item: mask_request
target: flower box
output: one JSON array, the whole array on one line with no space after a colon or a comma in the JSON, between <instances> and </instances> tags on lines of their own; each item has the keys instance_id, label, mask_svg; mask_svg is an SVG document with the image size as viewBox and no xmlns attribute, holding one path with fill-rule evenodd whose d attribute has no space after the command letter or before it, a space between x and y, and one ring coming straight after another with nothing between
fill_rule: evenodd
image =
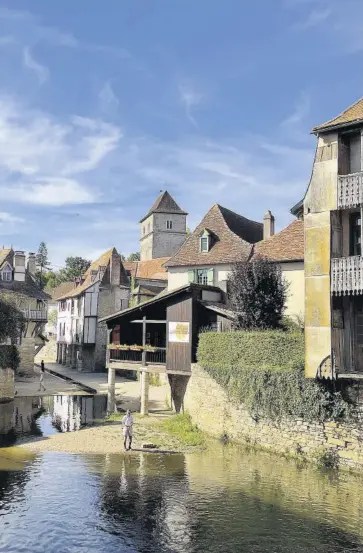
<instances>
[{"instance_id":1,"label":"flower box","mask_svg":"<svg viewBox=\"0 0 363 553\"><path fill-rule=\"evenodd\" d=\"M142 351L143 349L143 347L142 346L134 345L135 346L131 346L129 347L130 351Z\"/></svg>"}]
</instances>

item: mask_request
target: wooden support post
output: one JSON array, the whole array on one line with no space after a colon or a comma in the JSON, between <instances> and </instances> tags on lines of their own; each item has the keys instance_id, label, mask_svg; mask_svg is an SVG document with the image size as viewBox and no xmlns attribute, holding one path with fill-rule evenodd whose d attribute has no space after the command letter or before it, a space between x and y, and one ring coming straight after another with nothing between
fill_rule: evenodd
<instances>
[{"instance_id":1,"label":"wooden support post","mask_svg":"<svg viewBox=\"0 0 363 553\"><path fill-rule=\"evenodd\" d=\"M115 369L109 366L108 371L108 391L107 406L107 410L108 414L114 413L115 411Z\"/></svg>"},{"instance_id":2,"label":"wooden support post","mask_svg":"<svg viewBox=\"0 0 363 553\"><path fill-rule=\"evenodd\" d=\"M142 355L142 367L146 367L146 353L145 349L146 343L146 316L144 316L142 322L142 344L143 348Z\"/></svg>"},{"instance_id":3,"label":"wooden support post","mask_svg":"<svg viewBox=\"0 0 363 553\"><path fill-rule=\"evenodd\" d=\"M141 405L140 414L143 415L148 415L149 390L149 374L147 370L148 369L144 370L140 369L141 391Z\"/></svg>"}]
</instances>

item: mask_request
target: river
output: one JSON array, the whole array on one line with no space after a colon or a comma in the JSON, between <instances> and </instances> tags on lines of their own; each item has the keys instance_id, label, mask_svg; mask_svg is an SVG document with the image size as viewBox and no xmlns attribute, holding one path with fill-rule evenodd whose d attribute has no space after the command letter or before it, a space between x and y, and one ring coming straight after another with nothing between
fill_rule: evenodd
<instances>
[{"instance_id":1,"label":"river","mask_svg":"<svg viewBox=\"0 0 363 553\"><path fill-rule=\"evenodd\" d=\"M363 551L363 508L362 477L347 473L321 472L310 466L302 466L275 456L230 445L216 444L215 448L188 455L135 452L117 455L75 455L59 453L31 454L20 448L14 447L0 449L0 553L137 553L198 553L329 553ZM35 425L43 436L57 428L46 422L47 416L54 418L54 405L48 405L41 413L37 412Z\"/></svg>"}]
</instances>

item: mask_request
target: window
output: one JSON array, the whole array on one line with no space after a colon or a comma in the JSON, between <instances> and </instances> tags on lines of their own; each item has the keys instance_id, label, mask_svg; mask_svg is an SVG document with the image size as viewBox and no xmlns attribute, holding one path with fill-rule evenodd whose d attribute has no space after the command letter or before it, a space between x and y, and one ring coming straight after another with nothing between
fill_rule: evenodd
<instances>
[{"instance_id":1,"label":"window","mask_svg":"<svg viewBox=\"0 0 363 553\"><path fill-rule=\"evenodd\" d=\"M66 300L62 300L60 303L60 308L59 306L60 311L65 311L66 309L67 304Z\"/></svg>"},{"instance_id":2,"label":"window","mask_svg":"<svg viewBox=\"0 0 363 553\"><path fill-rule=\"evenodd\" d=\"M11 281L12 279L12 272L9 270L5 270L1 273L1 277L3 281Z\"/></svg>"},{"instance_id":3,"label":"window","mask_svg":"<svg viewBox=\"0 0 363 553\"><path fill-rule=\"evenodd\" d=\"M148 234L150 232L151 228L150 222L149 221L147 228Z\"/></svg>"},{"instance_id":4,"label":"window","mask_svg":"<svg viewBox=\"0 0 363 553\"><path fill-rule=\"evenodd\" d=\"M200 248L201 252L208 252L209 250L209 237L205 236L202 236L200 240Z\"/></svg>"},{"instance_id":5,"label":"window","mask_svg":"<svg viewBox=\"0 0 363 553\"><path fill-rule=\"evenodd\" d=\"M143 228L143 233L145 236L145 225Z\"/></svg>"},{"instance_id":6,"label":"window","mask_svg":"<svg viewBox=\"0 0 363 553\"><path fill-rule=\"evenodd\" d=\"M172 222L173 224L172 220L167 220L166 223L166 227L168 230L172 230Z\"/></svg>"},{"instance_id":7,"label":"window","mask_svg":"<svg viewBox=\"0 0 363 553\"><path fill-rule=\"evenodd\" d=\"M341 139L339 153L339 174L350 174L362 171L361 170L361 134L356 132L352 133L342 134Z\"/></svg>"},{"instance_id":8,"label":"window","mask_svg":"<svg viewBox=\"0 0 363 553\"><path fill-rule=\"evenodd\" d=\"M361 213L353 213L350 218L350 256L361 256Z\"/></svg>"},{"instance_id":9,"label":"window","mask_svg":"<svg viewBox=\"0 0 363 553\"><path fill-rule=\"evenodd\" d=\"M197 272L197 282L198 284L207 285L208 283L208 270L206 269L198 269Z\"/></svg>"}]
</instances>

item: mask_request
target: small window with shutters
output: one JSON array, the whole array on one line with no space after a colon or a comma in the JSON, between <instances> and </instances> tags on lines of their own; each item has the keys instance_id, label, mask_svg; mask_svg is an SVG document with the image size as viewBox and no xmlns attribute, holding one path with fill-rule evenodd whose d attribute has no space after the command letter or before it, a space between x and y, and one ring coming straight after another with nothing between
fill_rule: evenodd
<instances>
[{"instance_id":1,"label":"small window with shutters","mask_svg":"<svg viewBox=\"0 0 363 553\"><path fill-rule=\"evenodd\" d=\"M351 214L350 219L350 256L361 256L361 213L359 212L357 213Z\"/></svg>"}]
</instances>

